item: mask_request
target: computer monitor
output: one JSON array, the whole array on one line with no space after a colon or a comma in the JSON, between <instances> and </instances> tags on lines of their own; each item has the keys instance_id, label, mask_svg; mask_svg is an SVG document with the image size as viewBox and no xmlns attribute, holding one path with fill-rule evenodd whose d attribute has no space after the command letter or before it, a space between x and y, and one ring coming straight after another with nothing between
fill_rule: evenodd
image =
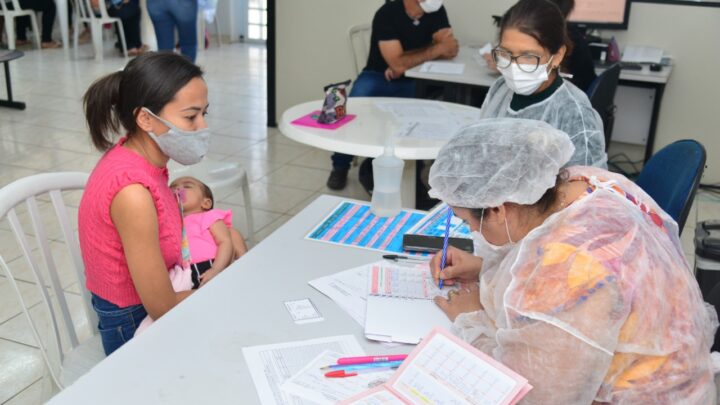
<instances>
[{"instance_id":1,"label":"computer monitor","mask_svg":"<svg viewBox=\"0 0 720 405\"><path fill-rule=\"evenodd\" d=\"M631 0L575 0L575 6L568 18L569 22L575 24L592 28L617 29L627 29L628 25L629 13Z\"/></svg>"}]
</instances>

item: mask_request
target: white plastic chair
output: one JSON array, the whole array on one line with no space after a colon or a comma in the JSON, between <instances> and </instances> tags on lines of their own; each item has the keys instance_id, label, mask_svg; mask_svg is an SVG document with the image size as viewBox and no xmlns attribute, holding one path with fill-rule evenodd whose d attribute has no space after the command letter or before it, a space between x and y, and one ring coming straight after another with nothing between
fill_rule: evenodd
<instances>
[{"instance_id":1,"label":"white plastic chair","mask_svg":"<svg viewBox=\"0 0 720 405\"><path fill-rule=\"evenodd\" d=\"M88 371L105 357L100 336L97 329L97 317L91 306L91 295L85 288L84 268L76 235L71 224L67 209L63 200L62 191L84 189L89 174L77 172L59 172L33 175L15 181L0 189L0 219L7 219L30 269L37 289L40 293L42 308L49 319L52 333L44 340L39 331L39 326L30 314L30 304L21 292L12 270L1 255L0 264L18 297L54 383L62 390ZM69 251L82 294L83 308L92 332L90 337L81 342L75 329L66 297L61 284L57 266L51 251L49 238L46 230L47 218L41 218L37 196L49 196L57 218L64 241ZM17 208L25 202L32 229L31 233L24 229L19 219ZM34 237L44 263L44 270L34 255L28 235Z\"/></svg>"},{"instance_id":2,"label":"white plastic chair","mask_svg":"<svg viewBox=\"0 0 720 405\"><path fill-rule=\"evenodd\" d=\"M36 45L39 50L41 47L40 32L38 28L37 17L35 11L31 9L23 9L21 8L18 0L10 0L13 6L13 10L9 10L6 5L6 0L0 0L0 16L3 16L8 44L8 48L13 51L16 47L15 19L17 18L26 16L30 17L32 29Z\"/></svg>"},{"instance_id":3,"label":"white plastic chair","mask_svg":"<svg viewBox=\"0 0 720 405\"><path fill-rule=\"evenodd\" d=\"M96 15L94 10L91 5L90 0L71 0L73 3L73 9L75 14L73 32L74 30L73 41L74 52L76 60L78 50L80 30L81 23L88 23L90 27L93 46L95 54L95 59L99 61L103 60L103 24L117 24L124 57L128 58L127 47L122 22L120 18L111 17L108 15L104 0L99 1L100 6L98 11L100 16Z\"/></svg>"},{"instance_id":4,"label":"white plastic chair","mask_svg":"<svg viewBox=\"0 0 720 405\"><path fill-rule=\"evenodd\" d=\"M366 63L370 48L371 34L371 25L366 23L367 24L361 24L350 27L348 35L349 44L353 59L353 68L355 69L356 77L360 74Z\"/></svg>"},{"instance_id":5,"label":"white plastic chair","mask_svg":"<svg viewBox=\"0 0 720 405\"><path fill-rule=\"evenodd\" d=\"M255 237L248 177L245 169L236 163L228 162L221 162L204 159L200 163L190 166L183 166L171 161L168 163L168 167L171 181L178 177L189 176L195 177L207 185L213 192L217 200L220 195L225 191L234 190L241 186L242 190L246 217L248 228L246 235L251 245L255 245L256 241Z\"/></svg>"}]
</instances>

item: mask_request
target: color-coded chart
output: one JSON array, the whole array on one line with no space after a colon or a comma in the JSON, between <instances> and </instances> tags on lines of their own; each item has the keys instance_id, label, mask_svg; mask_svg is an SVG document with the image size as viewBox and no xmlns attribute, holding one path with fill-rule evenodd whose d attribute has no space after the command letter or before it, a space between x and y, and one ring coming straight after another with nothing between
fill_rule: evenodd
<instances>
[{"instance_id":1,"label":"color-coded chart","mask_svg":"<svg viewBox=\"0 0 720 405\"><path fill-rule=\"evenodd\" d=\"M307 235L306 239L388 252L403 253L402 244L403 235L425 216L424 212L404 210L394 217L379 217L374 215L370 209L371 205L347 201L343 201L316 227Z\"/></svg>"},{"instance_id":2,"label":"color-coded chart","mask_svg":"<svg viewBox=\"0 0 720 405\"><path fill-rule=\"evenodd\" d=\"M443 237L445 233L447 214L447 204L440 204L430 212L425 215L422 220L417 222L407 233L429 236L436 236ZM454 216L451 218L450 231L450 237L463 238L471 238L471 232L468 226L458 217Z\"/></svg>"}]
</instances>

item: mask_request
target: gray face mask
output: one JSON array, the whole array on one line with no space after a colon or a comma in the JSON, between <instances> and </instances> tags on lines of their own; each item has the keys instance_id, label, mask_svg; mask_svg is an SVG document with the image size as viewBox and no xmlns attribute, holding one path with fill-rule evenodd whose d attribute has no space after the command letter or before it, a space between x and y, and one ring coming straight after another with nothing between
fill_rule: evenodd
<instances>
[{"instance_id":1,"label":"gray face mask","mask_svg":"<svg viewBox=\"0 0 720 405\"><path fill-rule=\"evenodd\" d=\"M155 142L164 154L178 163L185 165L192 165L200 162L207 153L209 149L210 137L210 132L208 128L201 129L196 131L186 131L179 129L171 123L157 116L148 109L143 107L145 111L168 127L169 131L164 134L158 135L152 132L147 133Z\"/></svg>"}]
</instances>

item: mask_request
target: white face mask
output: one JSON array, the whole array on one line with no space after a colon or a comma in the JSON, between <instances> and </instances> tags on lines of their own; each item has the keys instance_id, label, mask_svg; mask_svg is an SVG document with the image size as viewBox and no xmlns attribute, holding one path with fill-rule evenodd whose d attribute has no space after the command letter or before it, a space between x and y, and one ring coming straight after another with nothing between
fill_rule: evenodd
<instances>
[{"instance_id":1,"label":"white face mask","mask_svg":"<svg viewBox=\"0 0 720 405\"><path fill-rule=\"evenodd\" d=\"M209 150L210 136L209 127L195 131L185 131L179 129L171 123L157 116L148 109L143 107L144 110L167 126L169 130L166 134L157 135L152 132L147 133L156 143L163 153L180 164L187 165L192 165L200 162Z\"/></svg>"},{"instance_id":2,"label":"white face mask","mask_svg":"<svg viewBox=\"0 0 720 405\"><path fill-rule=\"evenodd\" d=\"M535 71L531 73L528 73L520 69L518 65L514 62L509 64L509 66L505 68L499 68L500 72L505 79L505 82L514 93L522 95L529 95L533 93L549 78L548 67L553 58L551 57L548 63L539 65ZM531 66L527 66L527 71L533 67Z\"/></svg>"},{"instance_id":3,"label":"white face mask","mask_svg":"<svg viewBox=\"0 0 720 405\"><path fill-rule=\"evenodd\" d=\"M443 1L444 0L424 0L419 3L420 7L422 8L425 13L432 13L437 11L442 7Z\"/></svg>"},{"instance_id":4,"label":"white face mask","mask_svg":"<svg viewBox=\"0 0 720 405\"><path fill-rule=\"evenodd\" d=\"M487 241L481 232L484 214L484 208L481 215L481 221L479 230L471 233L473 241L474 251L474 255L483 258L483 263L486 264L493 263L501 259L513 248L514 244L510 235L507 219L505 219L505 226L509 242L501 246L494 245Z\"/></svg>"}]
</instances>

